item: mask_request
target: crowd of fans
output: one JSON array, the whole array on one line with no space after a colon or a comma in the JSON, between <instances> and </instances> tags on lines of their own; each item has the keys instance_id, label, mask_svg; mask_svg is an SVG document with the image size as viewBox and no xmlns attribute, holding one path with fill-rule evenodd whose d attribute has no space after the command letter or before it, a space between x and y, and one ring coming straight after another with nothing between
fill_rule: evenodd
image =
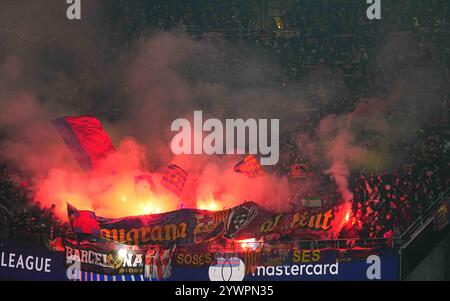
<instances>
[{"instance_id":1,"label":"crowd of fans","mask_svg":"<svg viewBox=\"0 0 450 301\"><path fill-rule=\"evenodd\" d=\"M39 201L33 202L33 198L32 193L25 182L18 184L12 177L3 164L0 168L0 239L16 238L30 240L37 242L41 242L69 231L69 224L61 222L55 215L55 205L53 204L49 207L43 206Z\"/></svg>"},{"instance_id":2,"label":"crowd of fans","mask_svg":"<svg viewBox=\"0 0 450 301\"><path fill-rule=\"evenodd\" d=\"M450 66L450 47L441 41L448 37L448 22L449 4L444 1L407 1L405 7L394 1L383 3L383 7L389 7L384 13L382 23L368 22L365 16L366 1L343 2L339 1L289 1L291 7L276 6L277 1L197 1L189 2L177 0L147 2L118 0L111 2L111 7L128 12L124 14L111 10L108 14L116 28L114 34L118 44L123 45L128 40L132 41L139 38L149 28L159 31L177 30L196 39L227 40L242 46L267 49L285 70L290 80L300 79L314 67L323 64L342 71L347 84L355 94L357 100L364 92L364 87L370 87L371 75L369 60L385 33L392 30L415 32L425 48L433 48L431 59L438 65ZM352 170L349 179L349 188L354 194L352 213L349 224L341 233L342 237L386 238L397 237L448 188L449 180L448 171L449 143L448 123L434 127L424 128L412 142L402 146L411 157L401 159L408 163L397 170L366 173ZM11 237L21 232L42 233L49 236L56 236L69 230L69 226L55 218L54 205L47 208L38 203L29 202L32 198L26 186L16 185L3 166L0 171L0 239ZM292 165L298 163L308 165L307 158L299 154L292 137L285 135L281 144L280 161L275 171L282 175L289 175ZM307 177L315 177L314 183L321 183L320 187L311 187L309 195L322 194L332 195L336 190L329 175L314 170L314 166L308 166L306 171ZM320 110L315 114L308 114L308 122L316 124L324 110ZM345 104L337 103L335 110L345 110Z\"/></svg>"},{"instance_id":3,"label":"crowd of fans","mask_svg":"<svg viewBox=\"0 0 450 301\"><path fill-rule=\"evenodd\" d=\"M253 47L269 51L292 79L299 79L319 64L325 63L332 68L340 69L345 75L348 84L355 85L366 79L370 72L369 59L377 50L376 46L385 38L386 32L399 31L411 31L417 33L423 47L432 47L440 52L432 58L440 65L449 65L450 47L435 47L449 44L445 43L450 25L448 21L449 4L444 1L384 1L383 6L383 22L369 21L366 16L367 4L363 1L308 0L296 1L237 1L215 2L206 0L189 2L179 0L146 2L141 0L132 2L117 0L110 3L111 11L109 15L112 23L115 27L114 38L121 47L131 40L138 39L147 33L148 28L164 31L178 31L195 39L222 41L227 40L238 44L243 47ZM129 14L121 14L116 10L127 11ZM134 18L129 18L130 13Z\"/></svg>"},{"instance_id":4,"label":"crowd of fans","mask_svg":"<svg viewBox=\"0 0 450 301\"><path fill-rule=\"evenodd\" d=\"M449 131L447 127L425 128L421 135L409 148L411 159L410 163L404 165L402 169L391 173L384 172L379 174L357 175L353 178L352 189L355 195L354 202L354 209L356 221L352 230L364 237L381 237L388 238L393 236L397 237L401 233L434 202L447 191L450 182L449 171Z\"/></svg>"},{"instance_id":5,"label":"crowd of fans","mask_svg":"<svg viewBox=\"0 0 450 301\"><path fill-rule=\"evenodd\" d=\"M450 180L448 172L449 164L450 137L448 128L436 127L424 129L419 137L409 146L411 163L405 163L399 170L363 173L358 171L351 171L349 178L349 189L353 192L352 212L346 225L341 232L340 238L387 238L398 237L427 209L442 196L447 193ZM0 171L0 240L25 233L41 234L40 238L56 237L68 232L70 228L67 222L63 223L55 216L55 204L47 208L41 205L39 201L31 202L32 197L26 185L15 184L3 165ZM291 186L299 185L302 189L301 197L319 195L323 200L325 195L330 199L339 199L333 179L327 174L316 170L308 163L301 163L302 177L291 181ZM281 161L279 167L283 171L285 166L299 164L298 157L293 156ZM311 187L310 191L306 192L304 185L311 177L321 185ZM288 149L295 153L294 147ZM288 170L286 176L291 177Z\"/></svg>"},{"instance_id":6,"label":"crowd of fans","mask_svg":"<svg viewBox=\"0 0 450 301\"><path fill-rule=\"evenodd\" d=\"M408 151L406 157L402 159L404 163L399 165L394 169L366 172L351 169L348 177L349 189L353 194L351 213L347 222L340 234L340 238L382 238L389 239L394 237L398 238L417 218L426 213L429 208L443 196L448 197L448 189L450 182L448 171L450 167L449 155L450 147L450 135L448 126L432 126L423 129L407 144L401 146ZM330 205L343 198L337 192L337 187L332 175L310 164L300 153L298 147L289 143L284 146L277 169L278 173L289 176L293 187L298 187L299 193L290 201L297 204L294 209L298 208L300 201L314 196L322 201L323 205ZM300 176L293 180L292 173L296 165L300 170Z\"/></svg>"}]
</instances>

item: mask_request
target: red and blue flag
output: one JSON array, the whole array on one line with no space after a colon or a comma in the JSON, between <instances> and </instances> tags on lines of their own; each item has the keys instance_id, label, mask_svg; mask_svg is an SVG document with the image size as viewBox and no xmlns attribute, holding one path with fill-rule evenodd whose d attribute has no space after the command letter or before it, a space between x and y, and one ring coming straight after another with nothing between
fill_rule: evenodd
<instances>
[{"instance_id":1,"label":"red and blue flag","mask_svg":"<svg viewBox=\"0 0 450 301\"><path fill-rule=\"evenodd\" d=\"M185 185L188 174L186 171L177 165L173 164L171 164L167 166L165 173L162 178L161 181L162 186L169 190L170 190L176 194L177 196L181 196L182 193Z\"/></svg>"},{"instance_id":2,"label":"red and blue flag","mask_svg":"<svg viewBox=\"0 0 450 301\"><path fill-rule=\"evenodd\" d=\"M243 173L252 178L255 177L259 176L264 174L264 173L261 166L257 160L253 155L248 155L241 161L234 166L234 171L239 173Z\"/></svg>"},{"instance_id":3,"label":"red and blue flag","mask_svg":"<svg viewBox=\"0 0 450 301\"><path fill-rule=\"evenodd\" d=\"M78 210L70 204L67 204L68 215L69 219L73 232L77 233L95 235L100 235L101 231L95 213L91 211L87 210Z\"/></svg>"},{"instance_id":4,"label":"red and blue flag","mask_svg":"<svg viewBox=\"0 0 450 301\"><path fill-rule=\"evenodd\" d=\"M96 168L101 160L110 153L116 151L108 135L102 126L101 122L96 118L89 116L67 116L52 120L53 124L61 135L65 143L69 147L78 163L84 170L89 171Z\"/></svg>"}]
</instances>

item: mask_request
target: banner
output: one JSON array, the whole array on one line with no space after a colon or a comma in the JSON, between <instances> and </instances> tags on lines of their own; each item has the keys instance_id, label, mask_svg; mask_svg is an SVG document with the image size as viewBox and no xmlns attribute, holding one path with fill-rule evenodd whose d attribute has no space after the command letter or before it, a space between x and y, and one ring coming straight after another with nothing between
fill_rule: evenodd
<instances>
[{"instance_id":1,"label":"banner","mask_svg":"<svg viewBox=\"0 0 450 301\"><path fill-rule=\"evenodd\" d=\"M225 248L221 250L214 250L192 246L147 246L131 248L127 246L101 241L94 243L83 242L77 246L66 240L66 262L69 275L74 266L78 271L71 280L98 281L206 281L287 281L310 280L398 280L399 256L397 250L366 249L362 248L354 249L300 249L293 242L285 243L264 243L256 242L254 246L246 248L241 245L237 248ZM77 268L72 256L76 256L79 263ZM115 245L117 249L108 249Z\"/></svg>"},{"instance_id":2,"label":"banner","mask_svg":"<svg viewBox=\"0 0 450 301\"><path fill-rule=\"evenodd\" d=\"M340 257L339 250L327 250L313 249L311 250L286 250L269 254L260 253L260 258L256 260L244 253L217 254L210 264L205 264L201 267L181 266L175 259L172 271L173 276L166 280L177 281L186 280L185 275L190 275L189 280L234 281L370 281L378 280L389 281L399 280L399 257L396 251L390 250L356 250L349 252L345 258ZM264 260L270 258L270 263Z\"/></svg>"},{"instance_id":3,"label":"banner","mask_svg":"<svg viewBox=\"0 0 450 301\"><path fill-rule=\"evenodd\" d=\"M56 281L67 280L66 273L63 263L64 257L62 253L52 252L41 246L37 246L33 244L29 244L24 242L8 241L0 242L0 279L5 280L39 281Z\"/></svg>"},{"instance_id":4,"label":"banner","mask_svg":"<svg viewBox=\"0 0 450 301\"><path fill-rule=\"evenodd\" d=\"M352 249L302 248L301 242L254 242L247 244L238 244L232 247L196 245L176 246L130 246L102 239L88 241L64 239L64 252L52 252L39 245L13 241L0 242L0 280L38 280L65 281L69 280L94 281L196 281L272 281L327 280L399 280L399 255L397 250L389 249L358 248Z\"/></svg>"},{"instance_id":5,"label":"banner","mask_svg":"<svg viewBox=\"0 0 450 301\"><path fill-rule=\"evenodd\" d=\"M102 239L92 242L85 240L80 241L65 239L64 244L65 263L72 280L78 279L80 271L87 272L93 272L105 275L143 275L144 269L145 250L141 248L120 244L115 242Z\"/></svg>"},{"instance_id":6,"label":"banner","mask_svg":"<svg viewBox=\"0 0 450 301\"><path fill-rule=\"evenodd\" d=\"M71 222L77 221L76 227L72 226L75 232L89 234L99 226L103 238L130 245L163 244L195 244L212 242L220 238L234 240L257 239L270 235L288 235L292 238L313 239L333 239L338 235L345 222L345 217L351 208L349 203L334 207L324 209L312 208L305 208L300 211L287 213L279 213L268 210L251 201L233 208L219 211L212 211L196 209L183 209L165 213L119 218L108 218L98 217L93 213L88 215L86 211L82 214L77 213L77 209L69 205L71 215L79 218L70 218ZM89 225L82 226L79 217L89 222Z\"/></svg>"}]
</instances>

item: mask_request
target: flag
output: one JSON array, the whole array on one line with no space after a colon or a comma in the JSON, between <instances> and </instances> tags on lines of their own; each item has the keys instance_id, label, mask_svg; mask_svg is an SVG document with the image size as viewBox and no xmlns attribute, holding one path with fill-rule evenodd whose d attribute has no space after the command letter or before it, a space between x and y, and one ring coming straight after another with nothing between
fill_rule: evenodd
<instances>
[{"instance_id":1,"label":"flag","mask_svg":"<svg viewBox=\"0 0 450 301\"><path fill-rule=\"evenodd\" d=\"M264 173L259 163L253 155L248 155L241 161L234 166L234 171L240 173L244 173L248 175L250 177L255 177L261 175L265 174Z\"/></svg>"},{"instance_id":2,"label":"flag","mask_svg":"<svg viewBox=\"0 0 450 301\"><path fill-rule=\"evenodd\" d=\"M364 178L366 189L370 197L371 197L372 193L372 191L373 191L368 182L366 178L365 180Z\"/></svg>"},{"instance_id":3,"label":"flag","mask_svg":"<svg viewBox=\"0 0 450 301\"><path fill-rule=\"evenodd\" d=\"M172 269L171 264L172 256L176 248L176 245L168 248L164 248L163 246L155 246L148 249L145 258L145 266L144 271L145 277L151 280L161 280L166 279L170 277L172 273Z\"/></svg>"},{"instance_id":4,"label":"flag","mask_svg":"<svg viewBox=\"0 0 450 301\"><path fill-rule=\"evenodd\" d=\"M169 190L170 190L179 196L181 196L188 174L185 170L178 166L174 164L171 164L167 166L166 171L161 180L161 182L162 186Z\"/></svg>"},{"instance_id":5,"label":"flag","mask_svg":"<svg viewBox=\"0 0 450 301\"><path fill-rule=\"evenodd\" d=\"M152 174L147 173L143 173L145 174L142 174L135 176L134 181L135 179L135 185L139 183L140 181L144 181L148 183L152 192L156 197L157 195L156 189L151 175Z\"/></svg>"},{"instance_id":6,"label":"flag","mask_svg":"<svg viewBox=\"0 0 450 301\"><path fill-rule=\"evenodd\" d=\"M69 147L78 163L84 170L88 171L97 167L100 160L106 157L110 153L116 151L108 135L102 126L99 120L90 116L67 116L52 120L52 122L62 137L67 146Z\"/></svg>"},{"instance_id":7,"label":"flag","mask_svg":"<svg viewBox=\"0 0 450 301\"><path fill-rule=\"evenodd\" d=\"M94 212L86 210L78 210L70 204L67 204L68 214L69 219L72 229L75 233L88 234L99 235L101 231L95 214Z\"/></svg>"}]
</instances>

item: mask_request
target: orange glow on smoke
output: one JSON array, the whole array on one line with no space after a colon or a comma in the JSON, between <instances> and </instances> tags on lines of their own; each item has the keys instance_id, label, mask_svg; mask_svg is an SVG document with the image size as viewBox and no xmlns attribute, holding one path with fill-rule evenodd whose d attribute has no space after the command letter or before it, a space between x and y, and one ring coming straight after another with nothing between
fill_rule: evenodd
<instances>
[{"instance_id":1,"label":"orange glow on smoke","mask_svg":"<svg viewBox=\"0 0 450 301\"><path fill-rule=\"evenodd\" d=\"M122 217L166 212L176 210L182 207L216 211L236 206L247 200L251 200L263 206L271 206L276 202L280 205L279 210L283 208L284 201L290 194L287 178L281 179L273 175L266 174L257 178L250 178L245 175L234 172L233 167L240 157L217 158L212 156L199 156L194 158L187 156L177 156L171 160L186 170L189 174L183 193L179 196L161 185L161 180L165 171L163 166L154 170L149 170L146 151L144 147L131 138L126 138L121 141L116 153L112 153L106 158L93 171L83 171L72 161L61 163L47 171L46 174L35 178L33 182L35 193L34 199L46 207L56 204L56 213L60 219L67 221L67 213L66 202L81 210L92 210L99 216L109 218L118 218ZM143 174L150 174L154 187L146 181L135 182L135 178Z\"/></svg>"},{"instance_id":2,"label":"orange glow on smoke","mask_svg":"<svg viewBox=\"0 0 450 301\"><path fill-rule=\"evenodd\" d=\"M46 206L50 206L52 203L56 204L56 214L63 220L67 220L66 202L79 209L95 211L98 216L112 218L165 212L178 209L179 205L179 198L174 194L161 186L161 173L155 172L151 174L156 187L157 196L152 190L149 183L145 181L135 182L135 177L148 172L145 166L143 149L131 139L122 141L117 153L110 155L100 167L90 172L82 172L78 169L70 166L60 166L49 171L48 175L35 183L36 189L35 199L38 200Z\"/></svg>"},{"instance_id":3,"label":"orange glow on smoke","mask_svg":"<svg viewBox=\"0 0 450 301\"><path fill-rule=\"evenodd\" d=\"M220 208L217 201L212 198L210 198L210 199L198 201L197 204L197 208L200 209L204 210L215 211L220 210Z\"/></svg>"},{"instance_id":4,"label":"orange glow on smoke","mask_svg":"<svg viewBox=\"0 0 450 301\"><path fill-rule=\"evenodd\" d=\"M346 214L345 219L345 223L348 223L350 216L350 212L349 210Z\"/></svg>"},{"instance_id":5,"label":"orange glow on smoke","mask_svg":"<svg viewBox=\"0 0 450 301\"><path fill-rule=\"evenodd\" d=\"M153 214L162 213L161 208L151 202L148 203L143 205L143 208L142 213L145 214Z\"/></svg>"}]
</instances>

